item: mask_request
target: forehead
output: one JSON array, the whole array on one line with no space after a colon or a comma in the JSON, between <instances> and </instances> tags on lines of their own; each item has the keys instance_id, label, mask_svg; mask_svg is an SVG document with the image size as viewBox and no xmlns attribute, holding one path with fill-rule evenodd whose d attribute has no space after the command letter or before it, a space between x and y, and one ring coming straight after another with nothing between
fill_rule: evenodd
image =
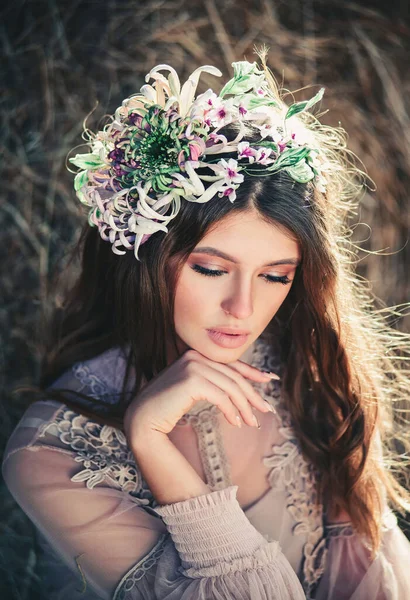
<instances>
[{"instance_id":1,"label":"forehead","mask_svg":"<svg viewBox=\"0 0 410 600\"><path fill-rule=\"evenodd\" d=\"M265 221L257 212L239 212L230 215L215 224L199 242L196 248L214 247L236 258L242 264L264 264L274 260L286 258L295 258L300 259L301 255L299 244L293 233L280 225Z\"/></svg>"}]
</instances>

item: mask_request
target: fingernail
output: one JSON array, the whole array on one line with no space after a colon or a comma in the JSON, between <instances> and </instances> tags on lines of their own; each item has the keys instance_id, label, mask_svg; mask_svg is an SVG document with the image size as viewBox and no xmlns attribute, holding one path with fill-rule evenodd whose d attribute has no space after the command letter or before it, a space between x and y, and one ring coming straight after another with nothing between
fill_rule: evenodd
<instances>
[{"instance_id":1,"label":"fingernail","mask_svg":"<svg viewBox=\"0 0 410 600\"><path fill-rule=\"evenodd\" d=\"M252 419L255 424L256 425L259 430L261 427L260 422L259 424L258 420L254 414L252 418Z\"/></svg>"},{"instance_id":2,"label":"fingernail","mask_svg":"<svg viewBox=\"0 0 410 600\"><path fill-rule=\"evenodd\" d=\"M271 379L280 380L280 376L277 375L277 374L269 372L264 372L262 373Z\"/></svg>"},{"instance_id":3,"label":"fingernail","mask_svg":"<svg viewBox=\"0 0 410 600\"><path fill-rule=\"evenodd\" d=\"M268 401L264 400L264 401L266 404L268 408L272 413L276 413L276 410L275 409Z\"/></svg>"},{"instance_id":4,"label":"fingernail","mask_svg":"<svg viewBox=\"0 0 410 600\"><path fill-rule=\"evenodd\" d=\"M236 418L237 422L237 426L240 428L242 427L242 423L240 418L237 414Z\"/></svg>"}]
</instances>

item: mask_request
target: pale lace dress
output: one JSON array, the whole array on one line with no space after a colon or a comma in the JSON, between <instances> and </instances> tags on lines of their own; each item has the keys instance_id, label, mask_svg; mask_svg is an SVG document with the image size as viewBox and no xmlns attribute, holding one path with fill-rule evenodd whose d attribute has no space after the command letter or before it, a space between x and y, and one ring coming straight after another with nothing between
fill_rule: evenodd
<instances>
[{"instance_id":1,"label":"pale lace dress","mask_svg":"<svg viewBox=\"0 0 410 600\"><path fill-rule=\"evenodd\" d=\"M123 434L119 430L98 424L54 401L37 402L29 407L10 439L3 464L3 475L12 494L37 527L44 552L41 563L44 597L48 600L94 600L98 598L123 600L250 600L324 599L339 600L410 600L410 544L398 526L396 518L387 505L383 523L383 545L376 559L371 563L366 545L347 522L332 524L327 521L325 508L314 509L314 485L317 474L303 458L280 394L280 383L254 385L276 407L277 413L258 414L262 426L260 430L245 425L240 429L231 426L214 406L206 402L197 405L178 424L169 436L210 487L212 493L164 506L158 506L140 473ZM121 387L126 362L120 349L114 348L89 361L76 364L56 382L55 386L78 390L109 403ZM266 342L260 337L242 359L265 370L279 372L278 362Z\"/></svg>"}]
</instances>

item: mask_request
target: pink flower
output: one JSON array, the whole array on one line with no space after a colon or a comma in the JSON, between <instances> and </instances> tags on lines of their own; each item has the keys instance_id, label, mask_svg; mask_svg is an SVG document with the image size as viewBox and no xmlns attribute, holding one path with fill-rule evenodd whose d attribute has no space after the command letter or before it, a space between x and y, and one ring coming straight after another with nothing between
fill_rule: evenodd
<instances>
[{"instance_id":1,"label":"pink flower","mask_svg":"<svg viewBox=\"0 0 410 600\"><path fill-rule=\"evenodd\" d=\"M249 163L253 163L255 159L256 152L257 151L250 147L250 146L249 142L245 141L246 142L240 142L237 147L238 151L238 158L247 158L249 159Z\"/></svg>"},{"instance_id":2,"label":"pink flower","mask_svg":"<svg viewBox=\"0 0 410 600\"><path fill-rule=\"evenodd\" d=\"M197 137L196 139L190 142L189 143L190 156L190 160L195 161L197 161L199 157L203 154L206 148L203 140Z\"/></svg>"},{"instance_id":3,"label":"pink flower","mask_svg":"<svg viewBox=\"0 0 410 600\"><path fill-rule=\"evenodd\" d=\"M248 112L248 111L244 105L242 104L244 103L240 103L238 108L239 116L240 117L244 117Z\"/></svg>"},{"instance_id":4,"label":"pink flower","mask_svg":"<svg viewBox=\"0 0 410 600\"><path fill-rule=\"evenodd\" d=\"M236 198L236 188L231 187L227 187L220 192L218 193L219 197L228 197L228 199L233 203Z\"/></svg>"},{"instance_id":5,"label":"pink flower","mask_svg":"<svg viewBox=\"0 0 410 600\"><path fill-rule=\"evenodd\" d=\"M233 183L233 184L237 184L242 183L244 179L243 175L239 173L238 162L234 159L229 159L227 162L224 158L215 166L219 167L220 172L224 174L225 178L225 182L229 185Z\"/></svg>"},{"instance_id":6,"label":"pink flower","mask_svg":"<svg viewBox=\"0 0 410 600\"><path fill-rule=\"evenodd\" d=\"M264 165L273 163L275 159L274 157L269 158L272 153L272 149L268 148L265 148L261 147L256 150L255 161L257 163L262 164Z\"/></svg>"},{"instance_id":7,"label":"pink flower","mask_svg":"<svg viewBox=\"0 0 410 600\"><path fill-rule=\"evenodd\" d=\"M206 116L206 119L210 121L210 122L213 127L221 127L231 122L234 117L233 113L234 109L232 99L226 101L222 101L218 96L213 102L213 107Z\"/></svg>"}]
</instances>

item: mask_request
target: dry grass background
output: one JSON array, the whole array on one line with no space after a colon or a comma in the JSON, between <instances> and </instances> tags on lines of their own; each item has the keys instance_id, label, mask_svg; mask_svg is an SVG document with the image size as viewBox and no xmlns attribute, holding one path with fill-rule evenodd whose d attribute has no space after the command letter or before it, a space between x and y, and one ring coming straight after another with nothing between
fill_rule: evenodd
<instances>
[{"instance_id":1,"label":"dry grass background","mask_svg":"<svg viewBox=\"0 0 410 600\"><path fill-rule=\"evenodd\" d=\"M151 66L164 62L174 65L183 80L193 69L202 64L214 64L229 74L232 60L254 60L253 45L265 43L271 46L269 64L279 81L292 91L314 83L314 88L296 93L296 99L310 98L320 85L327 87L321 109L330 109L321 119L334 126L340 122L350 135L350 147L361 157L378 189L363 196L356 219L355 237L365 249L382 255L360 254L359 272L370 280L381 305L398 305L410 300L410 263L408 191L410 185L409 62L410 21L408 1L354 3L335 0L248 0L104 1L12 0L0 15L0 36L2 52L1 108L2 132L0 145L1 169L1 279L2 301L0 308L1 346L1 449L22 411L23 400L10 394L15 384L34 381L38 372L39 347L38 318L54 275L64 268L66 250L76 238L81 215L72 191L72 177L65 171L66 152L80 141L81 121L99 99L99 105L90 122L93 127L106 112L111 112L125 96L138 90ZM32 526L2 486L0 498L0 597L12 600L42 599L40 582L36 573L36 547ZM219 81L204 74L200 91L210 87L218 89ZM397 318L396 327L409 331L409 318Z\"/></svg>"}]
</instances>

